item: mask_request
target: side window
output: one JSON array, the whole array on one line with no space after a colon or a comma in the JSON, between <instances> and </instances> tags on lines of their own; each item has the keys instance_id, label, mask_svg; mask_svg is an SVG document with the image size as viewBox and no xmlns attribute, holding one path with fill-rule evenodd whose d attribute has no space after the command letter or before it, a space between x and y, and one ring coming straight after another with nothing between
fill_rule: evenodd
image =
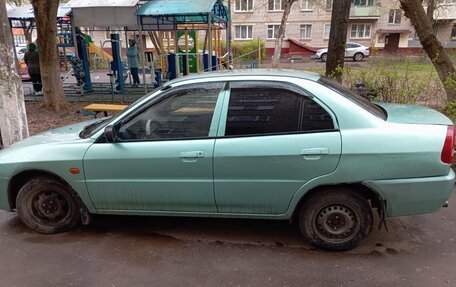
<instances>
[{"instance_id":1,"label":"side window","mask_svg":"<svg viewBox=\"0 0 456 287\"><path fill-rule=\"evenodd\" d=\"M334 128L331 116L319 105L310 98L283 88L267 88L267 84L260 87L231 88L225 133L226 136L234 136L257 135L291 133L295 133L304 131L325 130L330 130Z\"/></svg>"},{"instance_id":2,"label":"side window","mask_svg":"<svg viewBox=\"0 0 456 287\"><path fill-rule=\"evenodd\" d=\"M334 125L332 117L330 116L328 112L312 99L308 97L303 97L303 113L301 127L301 131L314 131L321 130L319 131L329 130L334 130Z\"/></svg>"},{"instance_id":3,"label":"side window","mask_svg":"<svg viewBox=\"0 0 456 287\"><path fill-rule=\"evenodd\" d=\"M131 120L120 127L119 134L119 138L127 140L140 140L173 139L199 138L208 136L213 114L218 96L223 85L222 83L215 83L213 84L207 84L203 87L200 85L182 88L178 90L170 92L171 94L161 101L155 104Z\"/></svg>"}]
</instances>

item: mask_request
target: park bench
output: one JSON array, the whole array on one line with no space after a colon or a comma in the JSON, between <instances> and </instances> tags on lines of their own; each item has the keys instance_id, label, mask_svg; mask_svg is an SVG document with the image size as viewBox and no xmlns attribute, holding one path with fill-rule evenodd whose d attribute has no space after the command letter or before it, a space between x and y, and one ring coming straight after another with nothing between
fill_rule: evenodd
<instances>
[{"instance_id":1,"label":"park bench","mask_svg":"<svg viewBox=\"0 0 456 287\"><path fill-rule=\"evenodd\" d=\"M96 117L97 119L98 114L102 112L103 112L105 117L108 116L108 112L119 112L123 110L127 107L127 105L109 104L91 104L89 105L84 107L83 110L83 114L86 115L93 115L95 119Z\"/></svg>"}]
</instances>

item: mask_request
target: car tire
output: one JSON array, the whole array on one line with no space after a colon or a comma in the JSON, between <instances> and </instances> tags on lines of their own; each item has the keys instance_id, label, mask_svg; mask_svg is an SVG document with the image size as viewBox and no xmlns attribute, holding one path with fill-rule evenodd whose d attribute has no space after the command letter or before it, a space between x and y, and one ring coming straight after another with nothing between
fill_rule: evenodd
<instances>
[{"instance_id":1,"label":"car tire","mask_svg":"<svg viewBox=\"0 0 456 287\"><path fill-rule=\"evenodd\" d=\"M330 251L347 251L359 245L361 241L369 235L372 229L373 221L372 211L367 200L363 198L352 190L345 188L332 188L318 191L305 201L301 208L299 215L299 224L301 232L306 240L310 243L319 248Z\"/></svg>"},{"instance_id":2,"label":"car tire","mask_svg":"<svg viewBox=\"0 0 456 287\"><path fill-rule=\"evenodd\" d=\"M353 61L359 62L363 60L364 59L364 55L363 54L358 52L358 53L355 54L353 58L355 60Z\"/></svg>"},{"instance_id":3,"label":"car tire","mask_svg":"<svg viewBox=\"0 0 456 287\"><path fill-rule=\"evenodd\" d=\"M322 54L320 58L322 62L326 62L327 60L327 53L323 53L325 54Z\"/></svg>"},{"instance_id":4,"label":"car tire","mask_svg":"<svg viewBox=\"0 0 456 287\"><path fill-rule=\"evenodd\" d=\"M29 227L37 232L46 234L62 232L70 229L80 222L80 207L72 190L63 183L55 179L44 177L38 177L30 180L21 188L18 194L16 202L16 206L18 214L22 222Z\"/></svg>"}]
</instances>

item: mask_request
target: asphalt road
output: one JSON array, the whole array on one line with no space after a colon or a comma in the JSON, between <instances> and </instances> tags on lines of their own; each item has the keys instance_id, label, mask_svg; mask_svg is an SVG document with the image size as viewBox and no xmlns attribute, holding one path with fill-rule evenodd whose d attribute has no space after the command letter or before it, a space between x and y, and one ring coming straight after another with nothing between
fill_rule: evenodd
<instances>
[{"instance_id":1,"label":"asphalt road","mask_svg":"<svg viewBox=\"0 0 456 287\"><path fill-rule=\"evenodd\" d=\"M286 222L251 220L107 216L99 216L92 225L63 234L43 235L31 231L22 224L15 213L0 212L0 286L107 286L111 287L128 286L329 286L456 286L456 193L452 195L449 207L434 214L389 220L389 232L375 230L363 245L351 251L342 253L332 253L316 250L301 240L297 226Z\"/></svg>"}]
</instances>

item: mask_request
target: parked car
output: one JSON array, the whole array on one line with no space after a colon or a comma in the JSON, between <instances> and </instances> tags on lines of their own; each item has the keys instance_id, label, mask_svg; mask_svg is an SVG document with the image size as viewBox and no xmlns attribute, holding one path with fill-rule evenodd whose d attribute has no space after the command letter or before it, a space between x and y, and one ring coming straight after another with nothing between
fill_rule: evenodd
<instances>
[{"instance_id":1,"label":"parked car","mask_svg":"<svg viewBox=\"0 0 456 287\"><path fill-rule=\"evenodd\" d=\"M69 230L80 222L89 224L91 214L151 215L249 218L287 220L297 220L304 238L319 248L339 251L354 248L370 233L373 225L372 209L376 209L382 223L386 225L386 217L411 215L435 212L445 205L453 189L455 178L451 165L453 159L454 129L452 121L437 111L420 106L380 103L375 104L332 81L313 73L251 70L247 72L232 72L194 75L171 81L158 90L138 100L116 116L62 127L31 137L0 151L0 208L9 211L16 210L21 220L36 232L51 233Z\"/></svg>"},{"instance_id":2,"label":"parked car","mask_svg":"<svg viewBox=\"0 0 456 287\"><path fill-rule=\"evenodd\" d=\"M345 58L352 58L353 60L358 62L361 61L365 58L369 57L370 52L369 51L369 47L367 47L357 43L346 43L345 56ZM325 49L320 49L316 51L315 57L316 59L320 59L321 61L326 62L327 58L328 48L323 48Z\"/></svg>"}]
</instances>

